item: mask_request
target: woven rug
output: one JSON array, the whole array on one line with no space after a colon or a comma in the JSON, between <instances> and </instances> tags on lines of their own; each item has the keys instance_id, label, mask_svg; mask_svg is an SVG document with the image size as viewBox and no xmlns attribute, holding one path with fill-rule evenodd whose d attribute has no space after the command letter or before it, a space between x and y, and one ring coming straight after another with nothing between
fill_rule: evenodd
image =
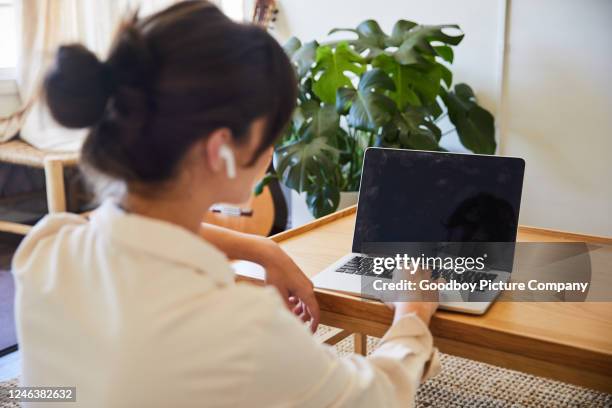
<instances>
[{"instance_id":1,"label":"woven rug","mask_svg":"<svg viewBox=\"0 0 612 408\"><path fill-rule=\"evenodd\" d=\"M8 399L8 389L18 386L18 379L14 379L9 381L0 382L0 408L19 408L19 403L14 400Z\"/></svg>"},{"instance_id":2,"label":"woven rug","mask_svg":"<svg viewBox=\"0 0 612 408\"><path fill-rule=\"evenodd\" d=\"M441 354L442 372L421 386L417 395L417 407L424 408L429 407L436 408L465 407L494 408L501 407L524 408L562 408L567 407L612 408L612 395L568 384L449 355ZM6 389L17 385L17 379L0 383L0 408L18 408L18 404L3 397ZM339 354L342 355L353 352L353 339L349 337L336 345ZM368 337L368 352L375 348L379 339ZM321 327L319 334L332 329L325 327Z\"/></svg>"},{"instance_id":3,"label":"woven rug","mask_svg":"<svg viewBox=\"0 0 612 408\"><path fill-rule=\"evenodd\" d=\"M494 408L502 407L523 408L563 408L567 407L612 408L612 395L581 387L553 380L441 353L442 370L440 374L423 384L418 391L416 406L420 408L430 407L435 408L465 407ZM339 355L352 354L354 345L352 335L336 345ZM368 336L368 353L375 349L380 339ZM321 335L330 330L336 330L323 325L316 334Z\"/></svg>"}]
</instances>

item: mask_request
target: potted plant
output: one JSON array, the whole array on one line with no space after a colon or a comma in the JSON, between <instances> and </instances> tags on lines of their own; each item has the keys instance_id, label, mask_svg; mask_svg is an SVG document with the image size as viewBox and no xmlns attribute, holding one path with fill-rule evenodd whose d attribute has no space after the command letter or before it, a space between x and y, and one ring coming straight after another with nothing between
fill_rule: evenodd
<instances>
[{"instance_id":1,"label":"potted plant","mask_svg":"<svg viewBox=\"0 0 612 408\"><path fill-rule=\"evenodd\" d=\"M332 29L330 33L347 32L357 36L353 39L319 43L315 41L303 43L295 37L290 39L284 47L295 67L299 88L297 107L287 130L275 148L274 163L275 172L267 174L257 190L273 178L277 178L288 187L305 195L308 207L315 218L336 211L343 192L358 192L364 149L369 146L377 146L424 150L444 150L439 144L444 134L437 124L447 115L463 146L474 153L493 154L496 147L493 116L479 105L471 88L465 84L458 84L453 87L452 74L448 67L453 61L453 47L461 42L463 34L452 35L444 33L444 29L460 30L457 25L427 26L404 20L397 21L390 35L386 34L374 20L366 20L353 29Z\"/></svg>"}]
</instances>

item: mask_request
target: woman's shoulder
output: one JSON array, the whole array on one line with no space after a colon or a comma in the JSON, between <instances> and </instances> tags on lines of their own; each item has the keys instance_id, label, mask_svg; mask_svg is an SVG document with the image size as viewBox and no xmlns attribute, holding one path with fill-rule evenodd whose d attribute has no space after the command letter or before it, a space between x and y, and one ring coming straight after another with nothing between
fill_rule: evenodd
<instances>
[{"instance_id":1,"label":"woman's shoulder","mask_svg":"<svg viewBox=\"0 0 612 408\"><path fill-rule=\"evenodd\" d=\"M22 241L17 249L13 258L12 267L13 271L17 274L35 251L38 247L47 243L57 237L59 233L67 228L80 226L88 223L84 217L75 214L67 213L59 213L57 214L50 214L41 219L30 231Z\"/></svg>"}]
</instances>

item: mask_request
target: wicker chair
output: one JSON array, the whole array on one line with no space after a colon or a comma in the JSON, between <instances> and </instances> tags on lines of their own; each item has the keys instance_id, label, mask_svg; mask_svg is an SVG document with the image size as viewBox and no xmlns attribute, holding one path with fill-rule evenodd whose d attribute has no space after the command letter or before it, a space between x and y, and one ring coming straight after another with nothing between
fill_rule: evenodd
<instances>
[{"instance_id":1,"label":"wicker chair","mask_svg":"<svg viewBox=\"0 0 612 408\"><path fill-rule=\"evenodd\" d=\"M64 167L74 166L78 163L79 155L77 152L53 152L40 150L20 140L16 139L5 143L0 143L0 162L27 166L44 169L46 189L47 205L49 213L63 212L66 211L66 199L64 181ZM0 231L8 232L25 235L31 229L30 225L0 220Z\"/></svg>"}]
</instances>

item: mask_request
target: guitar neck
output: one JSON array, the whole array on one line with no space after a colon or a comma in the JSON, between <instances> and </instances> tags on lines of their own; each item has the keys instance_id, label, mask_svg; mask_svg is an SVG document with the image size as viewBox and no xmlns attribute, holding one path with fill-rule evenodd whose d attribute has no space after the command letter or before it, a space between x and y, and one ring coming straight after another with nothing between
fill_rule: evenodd
<instances>
[{"instance_id":1,"label":"guitar neck","mask_svg":"<svg viewBox=\"0 0 612 408\"><path fill-rule=\"evenodd\" d=\"M275 0L257 0L255 3L254 11L252 19L252 22L263 27L270 29L275 21L278 11Z\"/></svg>"}]
</instances>

